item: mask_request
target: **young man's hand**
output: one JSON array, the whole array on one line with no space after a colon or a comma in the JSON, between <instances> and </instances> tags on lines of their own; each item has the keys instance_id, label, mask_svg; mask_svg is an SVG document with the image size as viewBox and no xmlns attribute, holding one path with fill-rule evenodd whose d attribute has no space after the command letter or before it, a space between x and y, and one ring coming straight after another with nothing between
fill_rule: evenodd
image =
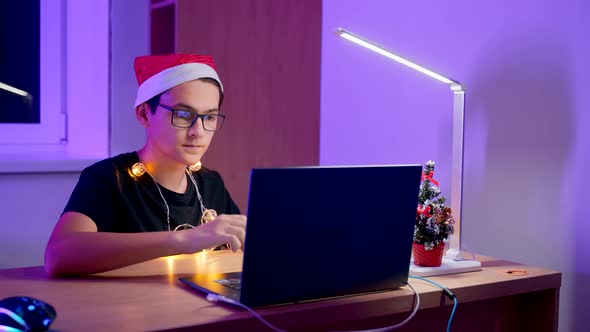
<instances>
[{"instance_id":1,"label":"young man's hand","mask_svg":"<svg viewBox=\"0 0 590 332\"><path fill-rule=\"evenodd\" d=\"M214 219L204 224L198 226L192 229L184 230L175 232L180 245L180 251L187 254L195 253L202 250L216 247L223 244L229 244L231 248L234 252L242 248L244 243L245 236L246 218L244 215L229 215L221 214Z\"/></svg>"}]
</instances>

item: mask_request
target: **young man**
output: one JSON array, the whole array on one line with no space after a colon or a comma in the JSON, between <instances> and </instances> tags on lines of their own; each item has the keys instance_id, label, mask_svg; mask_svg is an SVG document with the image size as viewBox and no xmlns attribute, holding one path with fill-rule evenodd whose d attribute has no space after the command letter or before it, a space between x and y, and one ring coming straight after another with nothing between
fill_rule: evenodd
<instances>
[{"instance_id":1,"label":"young man","mask_svg":"<svg viewBox=\"0 0 590 332\"><path fill-rule=\"evenodd\" d=\"M139 151L123 154L98 162L84 170L50 238L45 251L45 268L50 276L79 275L102 272L163 256L192 253L226 244L235 251L241 248L244 240L246 217L239 214L239 210L229 195L219 174L200 166L200 161L207 150L215 132L222 127L224 116L219 113L223 98L223 88L211 57L185 54L137 57L135 61L135 70L139 85L135 107L137 119L146 128L146 143Z\"/></svg>"}]
</instances>

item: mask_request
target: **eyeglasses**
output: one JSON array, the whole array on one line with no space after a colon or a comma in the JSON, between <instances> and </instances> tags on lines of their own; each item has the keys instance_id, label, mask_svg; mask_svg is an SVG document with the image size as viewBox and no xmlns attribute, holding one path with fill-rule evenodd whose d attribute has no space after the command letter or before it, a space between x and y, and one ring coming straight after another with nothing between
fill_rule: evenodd
<instances>
[{"instance_id":1,"label":"eyeglasses","mask_svg":"<svg viewBox=\"0 0 590 332\"><path fill-rule=\"evenodd\" d=\"M0 301L0 331L47 331L57 315L55 309L47 303L30 297L19 296L17 297L10 297Z\"/></svg>"},{"instance_id":2,"label":"eyeglasses","mask_svg":"<svg viewBox=\"0 0 590 332\"><path fill-rule=\"evenodd\" d=\"M173 126L181 128L189 128L193 126L197 121L200 118L202 122L203 128L207 131L213 132L221 129L225 119L225 115L219 114L199 114L193 111L186 110L182 109L175 109L167 105L159 104L159 106L171 112L172 112L171 123Z\"/></svg>"}]
</instances>

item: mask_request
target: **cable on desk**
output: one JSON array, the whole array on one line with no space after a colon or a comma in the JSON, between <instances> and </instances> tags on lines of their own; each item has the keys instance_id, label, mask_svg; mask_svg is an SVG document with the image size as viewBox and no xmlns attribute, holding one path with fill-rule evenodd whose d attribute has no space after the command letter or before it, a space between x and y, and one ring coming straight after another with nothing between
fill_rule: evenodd
<instances>
[{"instance_id":1,"label":"cable on desk","mask_svg":"<svg viewBox=\"0 0 590 332\"><path fill-rule=\"evenodd\" d=\"M451 328L452 321L454 317L458 303L457 299L454 293L453 293L446 287L445 287L438 283L429 279L423 277L410 275L409 278L412 278L422 280L430 283L442 289L445 296L454 302L452 311L449 317L448 323L446 332L450 332Z\"/></svg>"},{"instance_id":2,"label":"cable on desk","mask_svg":"<svg viewBox=\"0 0 590 332\"><path fill-rule=\"evenodd\" d=\"M215 294L208 294L206 297L207 300L211 302L216 302L220 301L234 305L242 308L248 310L251 314L262 322L274 331L277 332L287 332L275 326L269 322L257 313L252 309L246 306L239 302L233 300L224 296L219 295Z\"/></svg>"},{"instance_id":3,"label":"cable on desk","mask_svg":"<svg viewBox=\"0 0 590 332\"><path fill-rule=\"evenodd\" d=\"M206 297L207 300L211 302L216 302L220 301L234 305L242 308L247 310L258 319L274 331L279 332L287 332L273 325L258 314L252 309L238 302L223 296L215 294L208 294ZM384 332L393 330L401 327L407 324L417 313L420 303L420 298L418 293L412 285L408 282L407 284L414 293L415 305L413 310L411 314L403 321L395 325L390 326L381 328L364 330L350 331L345 332ZM337 330L332 332L338 332Z\"/></svg>"},{"instance_id":4,"label":"cable on desk","mask_svg":"<svg viewBox=\"0 0 590 332\"><path fill-rule=\"evenodd\" d=\"M414 318L418 311L420 303L420 297L418 293L409 281L407 284L414 293L415 305L413 310L411 314L403 321L397 324L385 327L373 329L362 330L346 331L347 332L384 332L394 330L400 328L405 325ZM335 332L345 332L343 331L332 331Z\"/></svg>"}]
</instances>

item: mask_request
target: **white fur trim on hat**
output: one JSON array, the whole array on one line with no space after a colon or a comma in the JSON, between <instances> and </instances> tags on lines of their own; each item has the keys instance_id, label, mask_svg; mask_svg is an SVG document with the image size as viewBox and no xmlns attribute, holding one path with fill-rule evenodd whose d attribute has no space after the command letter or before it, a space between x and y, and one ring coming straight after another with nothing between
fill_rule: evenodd
<instances>
[{"instance_id":1,"label":"white fur trim on hat","mask_svg":"<svg viewBox=\"0 0 590 332\"><path fill-rule=\"evenodd\" d=\"M215 70L211 67L205 64L199 63L187 63L165 69L144 81L138 88L137 95L134 107L136 107L152 98L153 97L166 91L176 86L186 82L202 78L211 78L216 80L221 85L221 91L223 91L223 86Z\"/></svg>"}]
</instances>

